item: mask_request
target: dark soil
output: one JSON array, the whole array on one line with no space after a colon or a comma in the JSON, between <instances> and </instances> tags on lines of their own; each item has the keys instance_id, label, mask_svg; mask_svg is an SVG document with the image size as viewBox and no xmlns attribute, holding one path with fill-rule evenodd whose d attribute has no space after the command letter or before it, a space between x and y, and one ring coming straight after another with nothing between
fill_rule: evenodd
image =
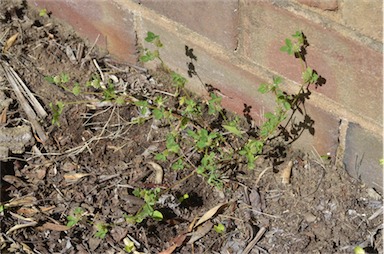
<instances>
[{"instance_id":1,"label":"dark soil","mask_svg":"<svg viewBox=\"0 0 384 254\"><path fill-rule=\"evenodd\" d=\"M94 64L95 60L104 74L116 77L127 92L134 96L147 98L160 91L166 92L171 88L166 73L159 71L151 73L143 68L116 62L87 42L82 40L71 30L46 15L42 17L21 1L0 1L0 44L4 47L12 35L19 33L16 40L1 56L1 61L10 65L36 96L49 115L39 121L49 138L43 144L36 134L21 154L14 150L1 165L1 204L4 209L1 213L0 249L2 253L123 253L128 238L135 243L136 250L145 253L157 253L170 248L180 235L175 253L352 253L354 248L360 244L369 253L383 253L382 234L382 197L346 174L345 170L311 153L294 151L287 147L287 154L282 164L272 169L270 160L261 158L256 169L251 171L240 165L225 173L224 189L219 190L207 184L205 180L195 174L179 184L174 184L191 172L169 170L169 163L161 164L164 174L161 184L155 182L155 175L152 162L156 162L152 153L163 149L168 128L157 125L151 120L141 124L131 124L132 120L140 114L133 104L122 106L92 103L75 104L66 107L60 118L60 126L51 124L52 114L49 104L58 100L67 101L94 100L93 95L76 96L46 81L45 77L68 73L71 79L69 84L85 84L94 74L101 74ZM163 190L161 200L155 207L165 216L161 222L150 218L133 225L126 222L124 215L136 213L144 202L132 195L135 188L150 188L159 187ZM0 67L0 90L13 100L1 117L0 130L22 125L30 125L28 118ZM189 228L193 221L221 203L220 209L198 228ZM81 218L75 226L67 228L68 218L79 206L83 212ZM281 171L290 163L294 163L289 184L282 184ZM99 223L106 225L108 231L104 238L95 236ZM221 223L226 227L223 233L217 233L211 226ZM77 57L71 61L67 52L69 47ZM177 200L187 193L190 197L181 203ZM200 232L201 239L191 241Z\"/></svg>"}]
</instances>

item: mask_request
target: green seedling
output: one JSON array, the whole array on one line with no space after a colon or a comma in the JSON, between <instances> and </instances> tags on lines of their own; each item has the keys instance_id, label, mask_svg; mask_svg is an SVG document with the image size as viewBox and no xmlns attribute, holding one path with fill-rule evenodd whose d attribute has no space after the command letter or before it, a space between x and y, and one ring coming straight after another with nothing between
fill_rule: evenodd
<instances>
[{"instance_id":1,"label":"green seedling","mask_svg":"<svg viewBox=\"0 0 384 254\"><path fill-rule=\"evenodd\" d=\"M214 225L214 230L219 234L223 234L225 231L225 227L222 223L218 223L220 224Z\"/></svg>"},{"instance_id":2,"label":"green seedling","mask_svg":"<svg viewBox=\"0 0 384 254\"><path fill-rule=\"evenodd\" d=\"M227 122L227 124L223 124L222 127L232 134L240 138L242 137L244 133L239 127L239 119L237 116L234 120L230 121Z\"/></svg>"},{"instance_id":3,"label":"green seedling","mask_svg":"<svg viewBox=\"0 0 384 254\"><path fill-rule=\"evenodd\" d=\"M133 191L133 194L137 197L142 198L145 202L145 203L139 210L135 215L125 215L125 218L127 222L132 224L136 223L140 223L145 219L149 217L150 217L156 220L160 220L164 219L162 213L154 209L154 207L159 198L160 191L159 187L152 190L140 189L138 188Z\"/></svg>"},{"instance_id":4,"label":"green seedling","mask_svg":"<svg viewBox=\"0 0 384 254\"><path fill-rule=\"evenodd\" d=\"M54 104L51 102L49 105L51 109L53 114L52 117L52 124L55 125L61 126L60 125L59 119L63 111L65 105L62 101L58 101Z\"/></svg>"},{"instance_id":5,"label":"green seedling","mask_svg":"<svg viewBox=\"0 0 384 254\"><path fill-rule=\"evenodd\" d=\"M65 84L69 82L70 80L69 74L63 73L62 74L54 76L46 76L45 79L47 81L50 83L55 84L60 86Z\"/></svg>"},{"instance_id":6,"label":"green seedling","mask_svg":"<svg viewBox=\"0 0 384 254\"><path fill-rule=\"evenodd\" d=\"M40 17L44 17L47 16L48 13L46 8L44 8L39 11L39 15Z\"/></svg>"},{"instance_id":7,"label":"green seedling","mask_svg":"<svg viewBox=\"0 0 384 254\"><path fill-rule=\"evenodd\" d=\"M163 47L163 45L160 39L159 35L157 35L152 32L147 32L147 36L145 39L146 42L153 44L156 48L156 49L152 51L146 48L144 50L145 54L144 54L139 58L141 62L147 62L152 61L156 59L160 60L160 61L163 65L163 61L160 56L159 49Z\"/></svg>"},{"instance_id":8,"label":"green seedling","mask_svg":"<svg viewBox=\"0 0 384 254\"><path fill-rule=\"evenodd\" d=\"M127 238L126 238L122 241L124 241L124 250L129 253L131 253L137 250L136 249L134 242L130 240Z\"/></svg>"},{"instance_id":9,"label":"green seedling","mask_svg":"<svg viewBox=\"0 0 384 254\"><path fill-rule=\"evenodd\" d=\"M255 167L255 163L259 156L262 153L264 145L263 141L255 140L250 139L242 148L239 152L239 154L245 157L247 161L247 164L249 169L253 169Z\"/></svg>"},{"instance_id":10,"label":"green seedling","mask_svg":"<svg viewBox=\"0 0 384 254\"><path fill-rule=\"evenodd\" d=\"M105 238L109 230L108 231L109 226L106 224L100 223L98 223L94 226L96 226L97 231L94 235L95 237L103 239Z\"/></svg>"},{"instance_id":11,"label":"green seedling","mask_svg":"<svg viewBox=\"0 0 384 254\"><path fill-rule=\"evenodd\" d=\"M76 225L82 218L84 216L84 212L82 208L78 207L76 208L75 208L72 215L68 215L67 218L67 225L68 227L72 227Z\"/></svg>"},{"instance_id":12,"label":"green seedling","mask_svg":"<svg viewBox=\"0 0 384 254\"><path fill-rule=\"evenodd\" d=\"M358 246L357 245L354 249L354 254L365 254L366 253L364 249L362 247Z\"/></svg>"},{"instance_id":13,"label":"green seedling","mask_svg":"<svg viewBox=\"0 0 384 254\"><path fill-rule=\"evenodd\" d=\"M180 203L181 203L187 199L189 198L189 194L187 193L186 193L178 199Z\"/></svg>"},{"instance_id":14,"label":"green seedling","mask_svg":"<svg viewBox=\"0 0 384 254\"><path fill-rule=\"evenodd\" d=\"M114 103L118 106L126 105L126 102L131 102L131 98L129 96L122 94L123 93L118 94L113 84L109 82L105 85L102 85L101 81L98 75L92 75L91 79L83 85L79 84L78 82L74 82L71 89L70 79L69 74L64 73L54 76L46 76L45 80L52 84L54 84L58 86L64 90L73 94L76 96L90 94L95 95L100 97L100 102L104 101L108 101ZM60 125L59 122L60 115L61 115L65 106L77 104L82 104L92 102L90 101L83 101L82 100L69 102L58 101L55 103L51 103L49 104L53 114L52 119L52 124Z\"/></svg>"},{"instance_id":15,"label":"green seedling","mask_svg":"<svg viewBox=\"0 0 384 254\"><path fill-rule=\"evenodd\" d=\"M217 143L216 139L220 138L221 136L219 133L215 132L210 132L210 133L205 129L201 129L196 132L191 130L187 130L187 134L193 138L196 146L199 150L204 150L211 147L211 146L215 146L215 143Z\"/></svg>"},{"instance_id":16,"label":"green seedling","mask_svg":"<svg viewBox=\"0 0 384 254\"><path fill-rule=\"evenodd\" d=\"M293 37L294 41L288 38L285 39L285 45L280 48L281 51L286 52L290 55L299 53L302 47L305 43L305 39L302 32L298 31L296 31L296 33L292 35L292 39Z\"/></svg>"}]
</instances>

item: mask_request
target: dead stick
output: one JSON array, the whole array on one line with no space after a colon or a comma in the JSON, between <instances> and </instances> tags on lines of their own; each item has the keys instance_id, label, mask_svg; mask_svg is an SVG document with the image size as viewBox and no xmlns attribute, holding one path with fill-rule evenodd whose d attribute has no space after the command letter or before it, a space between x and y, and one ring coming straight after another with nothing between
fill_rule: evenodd
<instances>
[{"instance_id":1,"label":"dead stick","mask_svg":"<svg viewBox=\"0 0 384 254\"><path fill-rule=\"evenodd\" d=\"M16 83L10 72L7 67L2 62L1 65L5 73L7 78L11 85L21 105L26 114L27 114L28 118L41 141L44 143L48 138L40 124L38 123L36 114L31 107L28 102L23 95Z\"/></svg>"},{"instance_id":2,"label":"dead stick","mask_svg":"<svg viewBox=\"0 0 384 254\"><path fill-rule=\"evenodd\" d=\"M249 243L245 249L243 250L242 254L248 254L253 248L260 239L263 236L267 229L266 227L262 227L258 232L252 241L250 242Z\"/></svg>"}]
</instances>

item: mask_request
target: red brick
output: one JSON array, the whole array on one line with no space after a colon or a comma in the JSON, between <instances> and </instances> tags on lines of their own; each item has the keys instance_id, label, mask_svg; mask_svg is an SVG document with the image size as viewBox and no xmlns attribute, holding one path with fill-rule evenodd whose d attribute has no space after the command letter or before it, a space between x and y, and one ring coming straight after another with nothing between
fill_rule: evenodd
<instances>
[{"instance_id":1,"label":"red brick","mask_svg":"<svg viewBox=\"0 0 384 254\"><path fill-rule=\"evenodd\" d=\"M284 44L284 40L296 31L301 30L306 34L309 43L307 59L309 65L327 80L326 84L314 91L325 95L337 103L346 107L352 112L371 119L380 125L382 121L382 113L378 109L382 108L382 53L371 49L367 46L351 40L341 35L337 32L286 11L263 1L251 1L241 7L240 11L244 11L244 18L241 26L245 28L240 36L242 47L240 51L246 57L266 68L297 82L301 81L301 70L299 62L278 49Z\"/></svg>"},{"instance_id":2,"label":"red brick","mask_svg":"<svg viewBox=\"0 0 384 254\"><path fill-rule=\"evenodd\" d=\"M338 0L297 0L297 2L301 3L310 7L318 8L319 9L329 11L334 11L338 9Z\"/></svg>"},{"instance_id":3,"label":"red brick","mask_svg":"<svg viewBox=\"0 0 384 254\"><path fill-rule=\"evenodd\" d=\"M216 1L169 1L147 0L134 0L144 6L154 10L158 13L184 25L194 31L229 49L229 50L234 51L237 47L238 23L238 0Z\"/></svg>"},{"instance_id":4,"label":"red brick","mask_svg":"<svg viewBox=\"0 0 384 254\"><path fill-rule=\"evenodd\" d=\"M377 40L383 42L383 0L370 0L368 1L344 1L341 10L341 15L344 24L350 27L355 30L359 31L360 33Z\"/></svg>"},{"instance_id":5,"label":"red brick","mask_svg":"<svg viewBox=\"0 0 384 254\"><path fill-rule=\"evenodd\" d=\"M116 56L131 63L136 63L137 59L136 48L136 36L134 31L133 14L123 11L109 1L75 0L62 1L40 0L28 0L31 6L34 6L39 9L45 8L52 13L52 17L63 20L73 27L76 32L81 36L88 39L91 45L100 34L97 45L102 48L106 48Z\"/></svg>"},{"instance_id":6,"label":"red brick","mask_svg":"<svg viewBox=\"0 0 384 254\"><path fill-rule=\"evenodd\" d=\"M294 146L308 152L315 150L317 154L323 155L330 154L334 159L338 146L338 138L339 119L335 116L319 107L315 106L311 104L309 99L305 105L305 113L310 119L314 121L313 125L314 133L312 134L309 129L305 129L302 135L295 141ZM303 120L304 116L298 112L295 115L294 121L298 122Z\"/></svg>"}]
</instances>

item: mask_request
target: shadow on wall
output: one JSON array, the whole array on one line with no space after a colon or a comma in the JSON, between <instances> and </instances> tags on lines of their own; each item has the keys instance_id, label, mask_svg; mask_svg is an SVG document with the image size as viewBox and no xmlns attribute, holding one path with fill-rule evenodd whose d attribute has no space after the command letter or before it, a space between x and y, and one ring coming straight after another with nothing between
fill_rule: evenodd
<instances>
[{"instance_id":1,"label":"shadow on wall","mask_svg":"<svg viewBox=\"0 0 384 254\"><path fill-rule=\"evenodd\" d=\"M309 88L311 84L303 84L300 90L297 94L289 94L283 91L284 98L288 98L287 101L290 106L289 114L285 121L277 126L278 131L272 136L265 141L265 148L262 155L271 161L275 172L277 172L276 166L277 166L284 162L284 159L287 155L287 150L290 145L300 138L305 131L308 131L313 137L315 134L315 121L307 112L305 104L310 98L311 92ZM200 82L204 85L208 93L215 92L221 93L220 90L209 84L203 82L196 69L196 66L198 59L194 53L194 49L185 44L185 54L188 59L186 64L188 69L187 72L190 79L194 76L198 78ZM256 139L260 137L260 127L254 125L254 121L250 114L251 113L252 105L244 104L243 114L248 124L247 135ZM304 70L308 69L306 59L307 51L306 49L309 45L305 35L302 33L303 42L299 49L294 54L295 58L302 60ZM316 70L312 70L313 74L319 77L317 79L313 84L316 89L326 84L326 79L318 74ZM219 118L214 121L212 128L222 128L221 126L224 120L224 116L219 116Z\"/></svg>"}]
</instances>

